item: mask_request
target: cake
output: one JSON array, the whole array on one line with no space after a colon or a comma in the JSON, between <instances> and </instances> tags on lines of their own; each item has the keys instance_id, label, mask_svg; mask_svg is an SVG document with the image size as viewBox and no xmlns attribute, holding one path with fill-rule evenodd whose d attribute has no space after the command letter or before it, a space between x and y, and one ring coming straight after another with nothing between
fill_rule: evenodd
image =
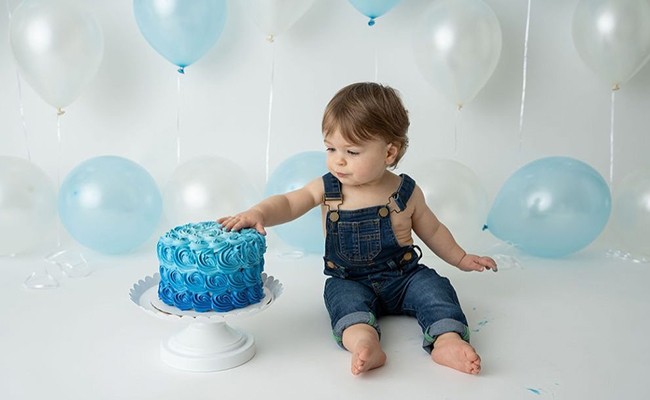
<instances>
[{"instance_id":1,"label":"cake","mask_svg":"<svg viewBox=\"0 0 650 400\"><path fill-rule=\"evenodd\" d=\"M225 312L257 303L264 297L262 275L264 263L263 255L266 250L265 238L255 230L251 228L227 232L218 222L202 222L179 226L169 231L160 238L157 245L157 253L160 265L160 281L158 289L159 298L167 305L176 307L181 310L210 311Z\"/></svg>"}]
</instances>

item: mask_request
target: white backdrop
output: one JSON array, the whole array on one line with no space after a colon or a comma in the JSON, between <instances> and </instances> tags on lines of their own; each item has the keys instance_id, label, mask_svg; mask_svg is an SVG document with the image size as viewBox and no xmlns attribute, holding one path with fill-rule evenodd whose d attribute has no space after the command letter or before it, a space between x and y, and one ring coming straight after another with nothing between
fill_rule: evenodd
<instances>
[{"instance_id":1,"label":"white backdrop","mask_svg":"<svg viewBox=\"0 0 650 400\"><path fill-rule=\"evenodd\" d=\"M367 19L344 0L317 0L305 16L270 45L237 0L229 0L226 25L215 47L181 76L180 120L182 161L206 154L226 157L243 167L259 190L263 193L272 47L276 48L270 169L299 151L323 150L320 132L322 110L336 91L348 83L375 79L375 51L377 56L378 81L399 89L411 116L411 147L400 167L417 179L422 172L413 167L432 157L453 157L476 171L491 201L507 178L524 163L550 155L572 156L589 164L609 180L610 87L585 66L574 49L570 26L577 0L532 0L522 152L518 148L527 1L487 0L500 21L504 41L501 57L494 74L483 89L458 115L455 106L427 84L415 64L411 46L413 25L431 0L406 0L368 28ZM63 159L59 167L55 112L21 79L27 138L33 162L45 170L55 182L59 168L62 177L82 160L101 155L121 155L145 166L162 188L176 167L177 69L150 47L138 29L133 13L132 1L83 0L92 8L104 28L105 52L99 74L61 118ZM650 167L650 136L647 131L650 121L650 67L646 66L616 93L614 185L633 170ZM21 119L16 69L7 40L9 13L3 6L0 16L0 70L0 155L26 156L26 146ZM454 156L454 128L458 133L458 150ZM9 10L20 1L8 0Z\"/></svg>"}]
</instances>

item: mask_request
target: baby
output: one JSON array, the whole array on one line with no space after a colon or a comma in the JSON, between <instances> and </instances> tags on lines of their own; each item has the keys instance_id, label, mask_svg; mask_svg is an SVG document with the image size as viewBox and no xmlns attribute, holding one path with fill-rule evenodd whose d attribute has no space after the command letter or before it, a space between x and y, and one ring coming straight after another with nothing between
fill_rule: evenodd
<instances>
[{"instance_id":1,"label":"baby","mask_svg":"<svg viewBox=\"0 0 650 400\"><path fill-rule=\"evenodd\" d=\"M357 375L385 364L386 356L380 345L380 330L377 320L382 315L404 314L416 317L423 332L423 347L435 362L469 374L479 374L482 360L469 343L469 329L455 291L448 280L419 262L422 255L418 246L413 244L412 231L440 258L463 271L498 270L494 259L466 253L455 241L451 234L426 205L423 192L406 173L398 176L388 170L395 167L407 149L408 114L398 94L394 89L374 83L356 83L341 89L327 105L322 122L322 129L329 173L313 180L301 189L268 198L243 213L218 219L228 231L251 227L265 235L265 227L281 224L298 218L317 205L321 207L326 234L325 242L324 273L329 276L325 284L324 300L331 319L333 338L345 349L352 353L351 372Z\"/></svg>"}]
</instances>

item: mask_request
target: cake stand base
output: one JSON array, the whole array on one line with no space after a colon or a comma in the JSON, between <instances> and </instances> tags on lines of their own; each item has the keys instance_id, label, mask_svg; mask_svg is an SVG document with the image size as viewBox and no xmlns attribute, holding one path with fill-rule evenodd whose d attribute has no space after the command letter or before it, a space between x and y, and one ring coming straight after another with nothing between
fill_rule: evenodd
<instances>
[{"instance_id":1,"label":"cake stand base","mask_svg":"<svg viewBox=\"0 0 650 400\"><path fill-rule=\"evenodd\" d=\"M188 371L203 372L219 371L236 367L248 362L256 354L253 335L234 329L224 322L204 324L195 323L166 339L161 342L160 352L162 361L168 365L175 368Z\"/></svg>"}]
</instances>

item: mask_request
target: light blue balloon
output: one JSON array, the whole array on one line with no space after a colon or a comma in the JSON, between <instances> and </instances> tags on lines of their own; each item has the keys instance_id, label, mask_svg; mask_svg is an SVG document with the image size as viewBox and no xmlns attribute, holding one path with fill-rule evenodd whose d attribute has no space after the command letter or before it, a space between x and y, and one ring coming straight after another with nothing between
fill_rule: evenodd
<instances>
[{"instance_id":1,"label":"light blue balloon","mask_svg":"<svg viewBox=\"0 0 650 400\"><path fill-rule=\"evenodd\" d=\"M512 243L519 249L532 255L546 257L560 257L582 249L598 237L604 228L609 218L611 210L611 195L607 184L600 174L590 166L578 160L566 157L549 157L534 161L522 167L512 175L500 190L489 213L487 227L496 237Z\"/></svg>"},{"instance_id":2,"label":"light blue balloon","mask_svg":"<svg viewBox=\"0 0 650 400\"><path fill-rule=\"evenodd\" d=\"M226 19L227 5L225 0L134 0L134 12L138 27L149 44L164 57L172 63L180 67L179 72L184 73L184 68L192 64L208 52L216 42L222 31Z\"/></svg>"},{"instance_id":3,"label":"light blue balloon","mask_svg":"<svg viewBox=\"0 0 650 400\"><path fill-rule=\"evenodd\" d=\"M149 238L159 223L162 210L162 201L160 191L150 174L138 164L125 158L114 156L103 156L90 159L76 166L66 177L61 186L58 203L60 218L65 228L75 240L87 247L102 253L111 254L126 253L136 248Z\"/></svg>"},{"instance_id":4,"label":"light blue balloon","mask_svg":"<svg viewBox=\"0 0 650 400\"><path fill-rule=\"evenodd\" d=\"M326 153L313 151L299 153L282 162L273 172L270 176L265 189L265 197L289 192L301 188L314 179L320 177L328 172L326 165ZM298 219L288 223L274 227L273 229L283 241L303 251L311 253L324 253L324 240L320 207L316 207Z\"/></svg>"},{"instance_id":5,"label":"light blue balloon","mask_svg":"<svg viewBox=\"0 0 650 400\"><path fill-rule=\"evenodd\" d=\"M401 0L348 0L360 13L370 18L368 25L372 27L375 23L375 19L385 14L397 5L403 1Z\"/></svg>"}]
</instances>

